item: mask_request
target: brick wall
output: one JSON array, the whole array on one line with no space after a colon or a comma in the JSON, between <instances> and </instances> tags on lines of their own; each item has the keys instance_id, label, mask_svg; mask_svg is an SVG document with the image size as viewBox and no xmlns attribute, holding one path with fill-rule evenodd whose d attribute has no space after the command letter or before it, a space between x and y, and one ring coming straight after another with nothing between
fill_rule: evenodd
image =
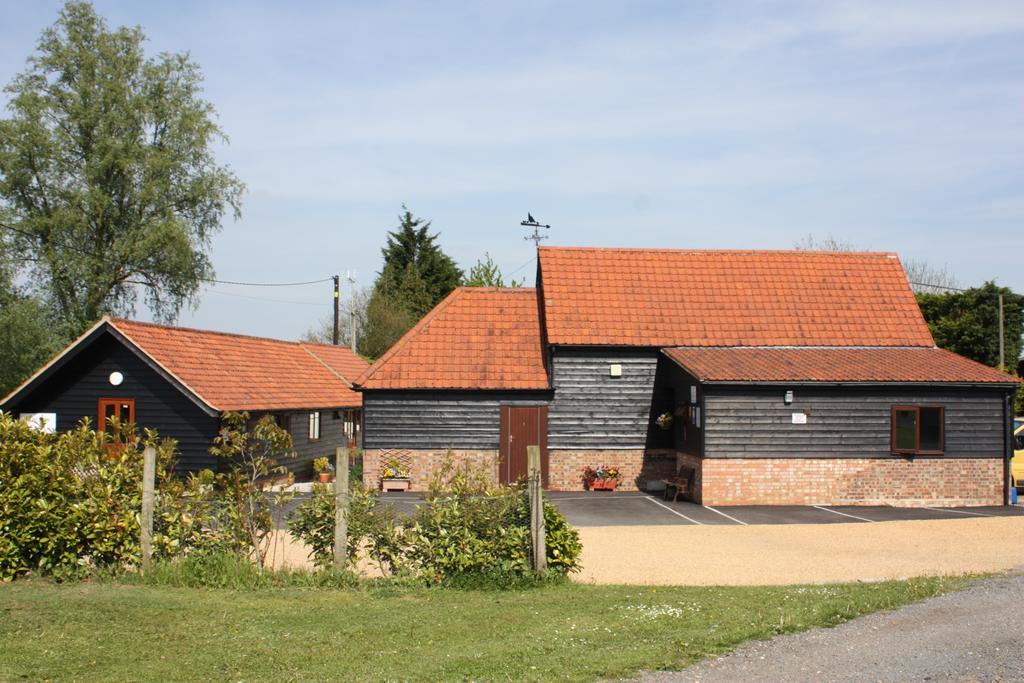
<instances>
[{"instance_id":1,"label":"brick wall","mask_svg":"<svg viewBox=\"0 0 1024 683\"><path fill-rule=\"evenodd\" d=\"M1003 462L996 459L894 458L879 459L704 459L700 464L700 492L703 505L810 505L814 504L843 505L946 506L1002 505Z\"/></svg>"},{"instance_id":2,"label":"brick wall","mask_svg":"<svg viewBox=\"0 0 1024 683\"><path fill-rule=\"evenodd\" d=\"M491 450L407 449L368 449L363 452L363 485L372 489L379 489L381 468L392 459L397 459L407 470L411 477L410 490L417 491L425 490L431 474L436 471L450 454L456 464L470 463L490 469L493 481L497 481L497 471L498 452L495 448Z\"/></svg>"},{"instance_id":3,"label":"brick wall","mask_svg":"<svg viewBox=\"0 0 1024 683\"><path fill-rule=\"evenodd\" d=\"M702 459L698 456L677 452L676 457L676 468L687 467L694 470L694 480L691 484L691 498L693 502L702 503Z\"/></svg>"},{"instance_id":4,"label":"brick wall","mask_svg":"<svg viewBox=\"0 0 1024 683\"><path fill-rule=\"evenodd\" d=\"M548 489L558 491L583 490L582 476L583 470L587 467L609 466L619 469L622 474L618 490L631 491L638 491L638 485L649 479L661 479L674 474L676 469L674 451L646 451L642 449L591 450L559 450L549 450L549 468Z\"/></svg>"}]
</instances>

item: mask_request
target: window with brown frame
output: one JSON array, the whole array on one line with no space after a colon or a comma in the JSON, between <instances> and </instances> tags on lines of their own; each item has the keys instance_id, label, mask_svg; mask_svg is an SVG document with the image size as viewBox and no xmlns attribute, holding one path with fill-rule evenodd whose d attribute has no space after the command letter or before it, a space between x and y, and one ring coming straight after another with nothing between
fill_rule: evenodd
<instances>
[{"instance_id":1,"label":"window with brown frame","mask_svg":"<svg viewBox=\"0 0 1024 683\"><path fill-rule=\"evenodd\" d=\"M111 398L101 398L98 402L98 427L97 431L109 432L111 427L110 418L115 418L121 425L135 422L135 399Z\"/></svg>"},{"instance_id":2,"label":"window with brown frame","mask_svg":"<svg viewBox=\"0 0 1024 683\"><path fill-rule=\"evenodd\" d=\"M944 454L944 406L893 406L891 425L891 451L895 454Z\"/></svg>"}]
</instances>

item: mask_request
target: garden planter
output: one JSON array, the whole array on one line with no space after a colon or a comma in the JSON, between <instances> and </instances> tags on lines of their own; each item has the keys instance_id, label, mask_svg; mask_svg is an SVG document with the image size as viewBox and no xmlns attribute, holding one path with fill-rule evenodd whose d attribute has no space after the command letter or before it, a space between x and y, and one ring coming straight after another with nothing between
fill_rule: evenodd
<instances>
[{"instance_id":1,"label":"garden planter","mask_svg":"<svg viewBox=\"0 0 1024 683\"><path fill-rule=\"evenodd\" d=\"M590 490L603 490L614 491L618 484L618 479L596 479L591 481L589 485Z\"/></svg>"},{"instance_id":2,"label":"garden planter","mask_svg":"<svg viewBox=\"0 0 1024 683\"><path fill-rule=\"evenodd\" d=\"M382 480L381 485L382 491L399 491L404 492L409 490L411 482L409 478L386 478Z\"/></svg>"},{"instance_id":3,"label":"garden planter","mask_svg":"<svg viewBox=\"0 0 1024 683\"><path fill-rule=\"evenodd\" d=\"M322 483L330 483L331 479L331 475L330 472L319 472L319 481Z\"/></svg>"}]
</instances>

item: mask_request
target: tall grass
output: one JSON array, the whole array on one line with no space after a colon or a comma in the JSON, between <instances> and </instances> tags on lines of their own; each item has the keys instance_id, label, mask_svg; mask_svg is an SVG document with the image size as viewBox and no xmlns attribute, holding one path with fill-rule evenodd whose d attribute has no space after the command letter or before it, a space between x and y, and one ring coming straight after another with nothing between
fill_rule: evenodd
<instances>
[{"instance_id":1,"label":"tall grass","mask_svg":"<svg viewBox=\"0 0 1024 683\"><path fill-rule=\"evenodd\" d=\"M158 562L144 572L125 572L107 575L105 579L115 582L155 586L244 590L279 588L319 588L350 589L361 585L361 579L351 572L326 569L315 571L300 569L261 570L252 562L231 554L210 554Z\"/></svg>"}]
</instances>

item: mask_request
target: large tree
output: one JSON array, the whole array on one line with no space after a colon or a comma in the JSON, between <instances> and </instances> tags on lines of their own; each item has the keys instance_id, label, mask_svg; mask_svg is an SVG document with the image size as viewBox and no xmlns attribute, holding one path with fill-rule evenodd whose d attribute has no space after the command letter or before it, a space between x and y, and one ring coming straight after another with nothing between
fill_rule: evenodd
<instances>
[{"instance_id":1,"label":"large tree","mask_svg":"<svg viewBox=\"0 0 1024 683\"><path fill-rule=\"evenodd\" d=\"M462 272L451 257L444 253L437 243L439 233L430 234L431 222L414 216L404 204L397 229L388 233L386 246L382 250L384 265L374 288L390 293L397 292L404 296L403 289L420 289L420 285L414 281L420 279L428 297L424 302L416 301L412 303L419 308L425 307L424 313L438 303L461 283Z\"/></svg>"},{"instance_id":2,"label":"large tree","mask_svg":"<svg viewBox=\"0 0 1024 683\"><path fill-rule=\"evenodd\" d=\"M430 234L431 222L414 216L403 204L398 228L388 233L386 246L382 249L384 265L376 280L366 310L366 325L359 347L360 352L372 358L379 357L424 315L459 285L463 274L452 258L443 252L437 242L440 233Z\"/></svg>"},{"instance_id":3,"label":"large tree","mask_svg":"<svg viewBox=\"0 0 1024 683\"><path fill-rule=\"evenodd\" d=\"M88 3L70 2L64 6L56 23L43 33L25 71L8 84L10 118L0 120L0 225L10 239L9 246L25 268L18 275L49 303L66 336L74 336L105 313L131 314L140 292L156 318L171 321L185 303L193 301L203 280L214 273L208 254L211 239L228 210L238 217L243 185L226 166L218 165L211 148L226 137L214 121L213 106L201 98L201 69L184 53L147 57L143 49L144 35L140 27L111 29Z\"/></svg>"},{"instance_id":4,"label":"large tree","mask_svg":"<svg viewBox=\"0 0 1024 683\"><path fill-rule=\"evenodd\" d=\"M57 335L49 312L43 302L37 298L27 294L15 285L13 278L14 270L7 237L0 233L0 397L4 396L53 355L59 347L61 339Z\"/></svg>"},{"instance_id":5,"label":"large tree","mask_svg":"<svg viewBox=\"0 0 1024 683\"><path fill-rule=\"evenodd\" d=\"M918 293L918 301L938 346L988 365L998 367L999 359L998 299L1002 293L1004 302L1004 344L1007 369L1012 372L1016 372L1018 359L1021 353L1024 330L1024 297L1004 287L999 287L992 282L986 282L983 286L960 291L941 294Z\"/></svg>"}]
</instances>

